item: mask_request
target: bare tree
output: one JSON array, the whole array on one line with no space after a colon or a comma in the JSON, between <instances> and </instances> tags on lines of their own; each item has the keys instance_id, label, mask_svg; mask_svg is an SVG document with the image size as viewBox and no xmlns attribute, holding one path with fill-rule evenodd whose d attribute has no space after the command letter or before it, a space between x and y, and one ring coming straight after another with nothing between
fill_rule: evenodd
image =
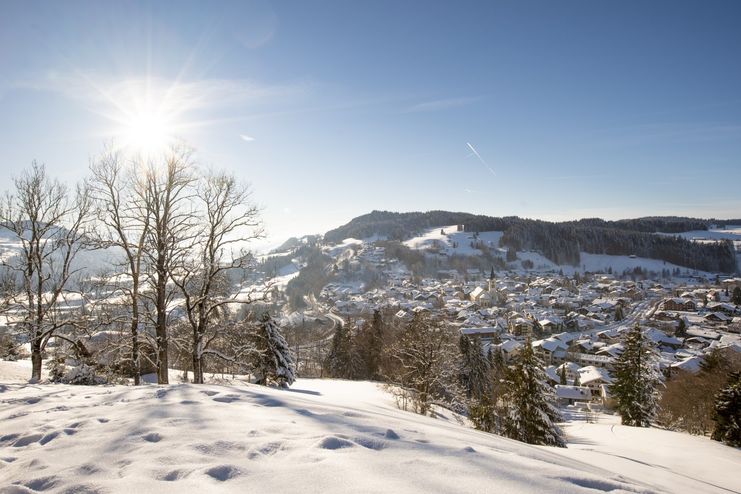
<instances>
[{"instance_id":1,"label":"bare tree","mask_svg":"<svg viewBox=\"0 0 741 494\"><path fill-rule=\"evenodd\" d=\"M189 254L174 272L172 277L184 297L184 307L192 335L190 345L194 378L193 383L203 383L204 356L217 350L209 350L210 343L219 336L219 328L230 326L217 324L217 320L230 303L252 303L252 296L230 286L230 274L236 271L242 272L249 267L252 256L244 249L247 242L263 237L258 207L251 201L249 188L240 184L231 174L208 172L197 183L196 198L199 208L199 226L189 249Z\"/></svg>"},{"instance_id":2,"label":"bare tree","mask_svg":"<svg viewBox=\"0 0 741 494\"><path fill-rule=\"evenodd\" d=\"M85 247L84 227L89 217L90 201L88 189L85 184L77 186L71 199L68 194L68 187L48 177L43 166L34 162L30 169L14 180L14 191L6 195L0 204L0 223L15 235L20 245L20 253L2 261L3 265L12 273L17 289L11 291L8 311L17 317L17 322L27 337L31 347L32 367L32 379L39 380L41 376L42 354L52 335L65 339L58 331L72 324L72 311L59 311L59 303L64 301L67 287L76 271L73 267L73 262L79 251Z\"/></svg>"},{"instance_id":3,"label":"bare tree","mask_svg":"<svg viewBox=\"0 0 741 494\"><path fill-rule=\"evenodd\" d=\"M187 248L192 238L195 219L193 204L193 187L195 180L193 171L192 152L183 145L172 147L161 161L150 161L140 167L138 181L134 189L137 195L134 199L149 215L145 246L146 266L149 272L146 278L149 290L142 292L142 296L150 299L152 311L148 316L154 326L157 354L158 384L168 384L168 315L175 292L168 286L174 266L183 264L183 259L188 255Z\"/></svg>"},{"instance_id":4,"label":"bare tree","mask_svg":"<svg viewBox=\"0 0 741 494\"><path fill-rule=\"evenodd\" d=\"M139 330L142 323L140 313L140 302L143 262L145 254L145 244L149 230L150 215L147 208L148 202L140 200L146 196L146 192L137 188L143 185L135 176L136 168L124 166L122 155L114 151L107 151L91 166L92 178L92 190L95 201L96 216L102 226L97 237L102 246L119 248L124 254L123 268L130 281L117 284L117 289L122 291L128 298L130 310L131 361L134 372L134 384L140 385L141 359Z\"/></svg>"}]
</instances>

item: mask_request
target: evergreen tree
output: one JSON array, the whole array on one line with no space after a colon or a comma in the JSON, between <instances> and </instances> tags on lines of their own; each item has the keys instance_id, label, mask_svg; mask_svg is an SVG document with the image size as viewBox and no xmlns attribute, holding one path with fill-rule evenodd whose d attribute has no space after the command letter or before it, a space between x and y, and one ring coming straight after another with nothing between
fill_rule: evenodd
<instances>
[{"instance_id":1,"label":"evergreen tree","mask_svg":"<svg viewBox=\"0 0 741 494\"><path fill-rule=\"evenodd\" d=\"M283 387L289 386L296 380L296 369L295 362L285 338L280 332L279 327L275 320L266 312L262 317L261 321L250 336L254 347L251 362L256 379L256 383L264 385L274 381Z\"/></svg>"},{"instance_id":2,"label":"evergreen tree","mask_svg":"<svg viewBox=\"0 0 741 494\"><path fill-rule=\"evenodd\" d=\"M642 427L648 427L654 419L657 411L657 387L660 382L656 354L637 323L627 335L624 345L625 349L615 363L615 380L611 386L611 391L617 402L617 408L624 425Z\"/></svg>"},{"instance_id":3,"label":"evergreen tree","mask_svg":"<svg viewBox=\"0 0 741 494\"><path fill-rule=\"evenodd\" d=\"M683 338L687 336L687 326L686 321L684 317L680 317L678 322L678 326L676 332L675 331L675 336L679 338Z\"/></svg>"},{"instance_id":4,"label":"evergreen tree","mask_svg":"<svg viewBox=\"0 0 741 494\"><path fill-rule=\"evenodd\" d=\"M559 384L562 385L568 385L566 371L566 367L567 366L563 365L561 366Z\"/></svg>"},{"instance_id":5,"label":"evergreen tree","mask_svg":"<svg viewBox=\"0 0 741 494\"><path fill-rule=\"evenodd\" d=\"M330 377L336 378L351 379L355 377L354 352L351 335L347 325L342 323L337 323L332 339L329 353L324 364Z\"/></svg>"},{"instance_id":6,"label":"evergreen tree","mask_svg":"<svg viewBox=\"0 0 741 494\"><path fill-rule=\"evenodd\" d=\"M380 379L380 374L381 362L384 349L385 337L385 326L380 310L375 310L371 324L363 326L362 330L356 339L355 347L358 358L361 362L361 368L360 377L367 379L377 380Z\"/></svg>"},{"instance_id":7,"label":"evergreen tree","mask_svg":"<svg viewBox=\"0 0 741 494\"><path fill-rule=\"evenodd\" d=\"M730 446L737 447L741 447L741 373L735 372L731 374L728 385L720 391L716 398L714 409L714 419L716 423L712 436L713 440L720 441Z\"/></svg>"},{"instance_id":8,"label":"evergreen tree","mask_svg":"<svg viewBox=\"0 0 741 494\"><path fill-rule=\"evenodd\" d=\"M741 287L736 286L733 291L731 299L732 303L738 306L741 305Z\"/></svg>"},{"instance_id":9,"label":"evergreen tree","mask_svg":"<svg viewBox=\"0 0 741 494\"><path fill-rule=\"evenodd\" d=\"M581 386L580 377L580 376L579 372L576 372L575 378L573 382L573 386Z\"/></svg>"},{"instance_id":10,"label":"evergreen tree","mask_svg":"<svg viewBox=\"0 0 741 494\"><path fill-rule=\"evenodd\" d=\"M614 320L618 322L623 320L624 318L624 313L622 305L619 304L616 306Z\"/></svg>"},{"instance_id":11,"label":"evergreen tree","mask_svg":"<svg viewBox=\"0 0 741 494\"><path fill-rule=\"evenodd\" d=\"M562 447L566 446L562 430L556 423L561 419L560 414L555 405L555 394L550 386L546 382L546 375L539 360L533 351L531 343L528 339L516 363L512 368L509 379L509 390L507 398L508 406L508 412L504 422L504 433L507 437L532 444L548 445Z\"/></svg>"},{"instance_id":12,"label":"evergreen tree","mask_svg":"<svg viewBox=\"0 0 741 494\"><path fill-rule=\"evenodd\" d=\"M491 372L489 361L483 353L483 348L480 339L477 337L472 339L465 335L461 335L459 341L459 347L461 354L461 382L464 387L467 398L478 401L483 397L489 395L491 390Z\"/></svg>"}]
</instances>

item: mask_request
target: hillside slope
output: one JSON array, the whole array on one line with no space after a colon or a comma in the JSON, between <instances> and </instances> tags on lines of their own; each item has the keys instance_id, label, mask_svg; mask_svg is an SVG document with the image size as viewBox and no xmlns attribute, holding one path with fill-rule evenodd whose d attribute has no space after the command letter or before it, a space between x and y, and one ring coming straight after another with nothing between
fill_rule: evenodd
<instances>
[{"instance_id":1,"label":"hillside slope","mask_svg":"<svg viewBox=\"0 0 741 494\"><path fill-rule=\"evenodd\" d=\"M535 447L472 430L449 418L434 419L397 410L390 396L374 383L324 380L300 380L288 391L242 384L202 385L76 387L61 385L28 385L0 379L0 421L2 428L0 447L0 492L204 492L218 488L224 492L402 492L407 493L452 492L495 492L518 493L541 492L583 493L590 492L680 492L690 487L696 492L726 492L739 486L714 487L707 481L720 475L717 461L708 462L705 480L689 481L662 464L634 469L625 461L615 468L601 460L592 465L591 457L582 451ZM725 465L741 460L738 450L727 448L719 450L728 456Z\"/></svg>"}]
</instances>

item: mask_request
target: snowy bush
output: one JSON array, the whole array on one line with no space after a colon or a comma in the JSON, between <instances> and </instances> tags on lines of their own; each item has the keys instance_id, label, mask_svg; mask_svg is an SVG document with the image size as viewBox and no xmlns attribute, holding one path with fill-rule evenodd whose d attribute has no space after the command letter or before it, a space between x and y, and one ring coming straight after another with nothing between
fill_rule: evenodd
<instances>
[{"instance_id":1,"label":"snowy bush","mask_svg":"<svg viewBox=\"0 0 741 494\"><path fill-rule=\"evenodd\" d=\"M77 385L93 385L104 384L107 382L106 378L98 375L93 367L84 363L74 366L67 366L59 360L55 359L50 362L50 380L57 383Z\"/></svg>"}]
</instances>

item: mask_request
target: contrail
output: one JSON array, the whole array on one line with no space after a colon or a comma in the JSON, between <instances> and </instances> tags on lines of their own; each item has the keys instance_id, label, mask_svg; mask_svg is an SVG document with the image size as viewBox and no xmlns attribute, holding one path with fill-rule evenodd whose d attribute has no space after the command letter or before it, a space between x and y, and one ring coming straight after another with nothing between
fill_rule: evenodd
<instances>
[{"instance_id":1,"label":"contrail","mask_svg":"<svg viewBox=\"0 0 741 494\"><path fill-rule=\"evenodd\" d=\"M468 142L466 143L468 147L472 152L479 160L492 174L492 175L496 176L496 173L488 163L484 160L471 143Z\"/></svg>"}]
</instances>

